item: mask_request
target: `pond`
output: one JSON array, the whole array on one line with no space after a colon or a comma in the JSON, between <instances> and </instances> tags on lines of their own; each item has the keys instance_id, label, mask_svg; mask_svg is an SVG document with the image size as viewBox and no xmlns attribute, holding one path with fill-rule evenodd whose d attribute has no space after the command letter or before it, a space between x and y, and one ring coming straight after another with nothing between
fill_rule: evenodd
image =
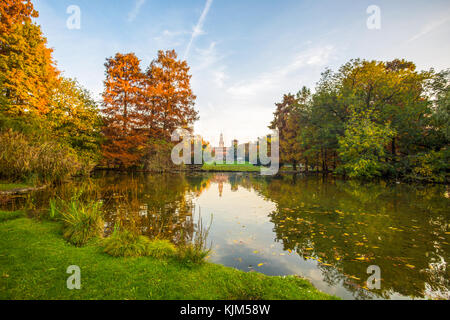
<instances>
[{"instance_id":1,"label":"pond","mask_svg":"<svg viewBox=\"0 0 450 320\"><path fill-rule=\"evenodd\" d=\"M190 240L200 227L209 228L208 239L212 249L209 261L249 272L255 271L270 275L297 275L307 278L320 290L347 299L377 299L450 298L450 279L447 264L450 255L449 238L450 197L448 185L413 185L381 182L365 183L335 179L331 177L288 175L269 177L253 173L223 173L161 174L155 175L99 172L91 179L78 181L31 195L24 201L37 215L48 209L48 200L53 197L69 198L77 194L89 199L103 202L106 224L106 234L110 233L117 222L151 237L164 237L176 242ZM381 274L381 289L369 289L366 282L370 275L367 268L372 265L378 266ZM11 208L24 204L18 200L2 204Z\"/></svg>"}]
</instances>

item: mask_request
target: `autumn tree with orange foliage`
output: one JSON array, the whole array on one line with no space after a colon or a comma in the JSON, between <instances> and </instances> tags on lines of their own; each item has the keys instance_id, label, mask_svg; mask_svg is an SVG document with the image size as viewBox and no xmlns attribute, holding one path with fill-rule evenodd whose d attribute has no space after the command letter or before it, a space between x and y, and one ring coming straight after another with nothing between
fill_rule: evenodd
<instances>
[{"instance_id":1,"label":"autumn tree with orange foliage","mask_svg":"<svg viewBox=\"0 0 450 320\"><path fill-rule=\"evenodd\" d=\"M149 116L147 122L149 126L151 135L167 139L176 128L190 129L190 127L198 118L198 114L193 107L196 97L193 93L190 84L191 75L189 75L189 67L186 61L177 60L177 53L173 50L164 51L159 50L157 59L152 61L146 73L145 110Z\"/></svg>"},{"instance_id":2,"label":"autumn tree with orange foliage","mask_svg":"<svg viewBox=\"0 0 450 320\"><path fill-rule=\"evenodd\" d=\"M99 160L100 120L97 105L88 92L75 81L61 77L52 57L52 50L47 47L47 41L40 28L33 20L38 14L30 0L1 0L0 5L0 147L0 179L24 181L34 184L41 182L49 183L63 181L75 174L89 173Z\"/></svg>"},{"instance_id":3,"label":"autumn tree with orange foliage","mask_svg":"<svg viewBox=\"0 0 450 320\"><path fill-rule=\"evenodd\" d=\"M49 102L53 87L58 75L51 56L52 50L47 47L47 41L38 25L34 24L31 19L37 17L38 13L34 9L32 3L28 0L8 0L0 2L0 93L1 113L13 117L34 116L42 116L48 112Z\"/></svg>"},{"instance_id":4,"label":"autumn tree with orange foliage","mask_svg":"<svg viewBox=\"0 0 450 320\"><path fill-rule=\"evenodd\" d=\"M103 148L103 152L107 165L114 166L128 167L142 165L147 169L160 171L169 165L172 145L170 140L171 134L177 127L191 130L191 126L198 118L198 114L194 107L195 96L192 91L190 84L189 68L186 61L178 61L175 50L163 52L159 50L157 59L153 60L145 73L141 72L139 59L132 53L126 54L118 54L113 58L107 58L105 88L103 95L104 114L105 118L103 130L105 141ZM150 162L159 162L156 166L149 165Z\"/></svg>"},{"instance_id":5,"label":"autumn tree with orange foliage","mask_svg":"<svg viewBox=\"0 0 450 320\"><path fill-rule=\"evenodd\" d=\"M137 164L145 148L146 134L143 130L144 124L144 120L142 112L143 86L144 77L140 67L140 61L133 53L125 54L117 53L114 58L109 58L105 64L106 70L106 79L104 82L105 88L103 94L103 107L104 121L103 132L105 139L103 146L103 155L109 165L125 167L129 167Z\"/></svg>"}]
</instances>

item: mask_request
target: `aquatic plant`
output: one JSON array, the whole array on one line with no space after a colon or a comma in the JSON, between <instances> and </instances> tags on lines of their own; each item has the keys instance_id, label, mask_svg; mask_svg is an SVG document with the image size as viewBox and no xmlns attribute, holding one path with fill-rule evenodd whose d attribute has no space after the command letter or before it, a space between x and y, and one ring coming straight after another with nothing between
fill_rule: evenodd
<instances>
[{"instance_id":1,"label":"aquatic plant","mask_svg":"<svg viewBox=\"0 0 450 320\"><path fill-rule=\"evenodd\" d=\"M205 228L203 225L203 221L200 214L198 219L196 231L193 235L191 240L180 244L178 248L177 257L182 261L189 263L199 264L203 263L211 252L211 246L207 246L207 240L211 226L212 222L212 215L211 218L211 222L209 226Z\"/></svg>"},{"instance_id":2,"label":"aquatic plant","mask_svg":"<svg viewBox=\"0 0 450 320\"><path fill-rule=\"evenodd\" d=\"M94 202L84 203L73 200L69 202L61 201L63 208L58 210L59 213L64 224L63 237L71 243L77 246L81 246L87 243L90 239L103 236L104 225L104 221L102 217L101 206L101 202Z\"/></svg>"}]
</instances>

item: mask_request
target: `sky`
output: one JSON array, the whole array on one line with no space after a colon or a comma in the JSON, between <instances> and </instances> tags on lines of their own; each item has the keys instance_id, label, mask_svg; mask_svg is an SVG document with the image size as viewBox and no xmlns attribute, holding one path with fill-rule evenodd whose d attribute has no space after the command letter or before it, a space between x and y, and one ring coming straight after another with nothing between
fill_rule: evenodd
<instances>
[{"instance_id":1,"label":"sky","mask_svg":"<svg viewBox=\"0 0 450 320\"><path fill-rule=\"evenodd\" d=\"M337 69L352 58L387 60L402 58L415 62L419 70L450 68L450 0L409 1L391 0L358 0L172 0L168 1L146 0L33 0L41 16L37 20L54 51L53 55L64 75L76 79L100 102L105 74L104 60L118 52L124 53L133 52L141 59L141 66L144 71L160 50L175 49L181 59L186 59L190 67L192 89L197 97L195 107L201 119L194 126L195 132L214 145L218 144L221 132L228 146L233 138L246 143L269 133L268 126L273 117L276 102L281 101L284 94L297 92L303 85L313 89L325 68ZM74 5L80 9L80 28L69 28L74 11L67 9ZM376 6L380 11L373 11L370 6Z\"/></svg>"}]
</instances>

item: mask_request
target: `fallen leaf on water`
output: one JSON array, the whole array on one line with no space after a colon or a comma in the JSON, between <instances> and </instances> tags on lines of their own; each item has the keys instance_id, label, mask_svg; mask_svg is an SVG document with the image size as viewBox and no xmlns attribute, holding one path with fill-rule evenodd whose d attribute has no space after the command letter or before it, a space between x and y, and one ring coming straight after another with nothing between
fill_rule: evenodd
<instances>
[{"instance_id":1,"label":"fallen leaf on water","mask_svg":"<svg viewBox=\"0 0 450 320\"><path fill-rule=\"evenodd\" d=\"M263 266L265 263L261 263L256 266L260 267Z\"/></svg>"}]
</instances>

